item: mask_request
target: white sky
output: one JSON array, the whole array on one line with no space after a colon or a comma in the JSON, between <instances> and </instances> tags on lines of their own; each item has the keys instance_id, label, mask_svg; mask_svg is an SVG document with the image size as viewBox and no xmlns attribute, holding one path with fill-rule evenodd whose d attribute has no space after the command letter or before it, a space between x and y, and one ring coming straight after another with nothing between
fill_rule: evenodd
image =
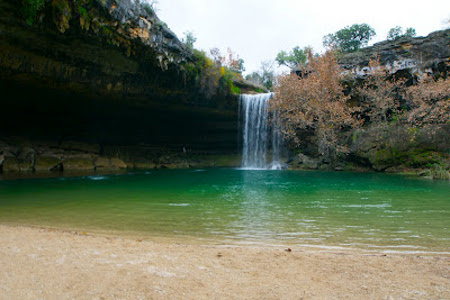
<instances>
[{"instance_id":1,"label":"white sky","mask_svg":"<svg viewBox=\"0 0 450 300\"><path fill-rule=\"evenodd\" d=\"M177 35L181 39L186 31L192 31L198 39L194 46L209 53L209 48L218 47L224 53L228 47L245 60L246 74L259 69L261 61L268 60L274 60L280 50L290 50L297 45L301 47L310 45L318 52L323 52L322 39L326 34L333 33L349 25L357 23L366 23L376 30L377 35L372 42L385 40L389 29L396 26L409 27L415 28L418 36L426 36L431 32L449 27L444 22L450 18L450 0L374 0L370 1L358 0L339 0L331 1L317 0L313 1L293 0L158 0L156 6L158 15Z\"/></svg>"}]
</instances>

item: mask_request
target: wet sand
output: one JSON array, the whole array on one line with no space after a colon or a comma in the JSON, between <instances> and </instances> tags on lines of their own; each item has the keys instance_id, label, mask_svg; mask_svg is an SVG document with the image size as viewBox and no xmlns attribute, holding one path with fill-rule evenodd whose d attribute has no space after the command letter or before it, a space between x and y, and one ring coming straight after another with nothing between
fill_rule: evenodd
<instances>
[{"instance_id":1,"label":"wet sand","mask_svg":"<svg viewBox=\"0 0 450 300\"><path fill-rule=\"evenodd\" d=\"M344 251L303 248L293 248L270 246L220 246L191 244L174 240L144 240L60 230L0 225L0 299L64 299L68 298L85 299L204 299L208 298L261 299L450 299L450 257L446 255L379 254L353 250Z\"/></svg>"}]
</instances>

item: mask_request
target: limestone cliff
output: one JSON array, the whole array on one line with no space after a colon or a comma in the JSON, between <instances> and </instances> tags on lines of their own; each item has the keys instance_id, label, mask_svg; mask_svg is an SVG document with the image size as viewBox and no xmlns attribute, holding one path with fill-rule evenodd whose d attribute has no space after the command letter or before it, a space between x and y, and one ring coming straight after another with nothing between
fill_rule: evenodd
<instances>
[{"instance_id":1,"label":"limestone cliff","mask_svg":"<svg viewBox=\"0 0 450 300\"><path fill-rule=\"evenodd\" d=\"M370 60L380 59L380 63L390 69L392 73L403 71L413 74L430 73L443 73L447 74L450 70L450 29L439 31L431 33L425 37L421 37L409 38L405 37L392 41L384 41L374 44L373 46L364 48L357 52L346 54L339 58L339 64L347 71L358 76L363 76L370 73L370 69L369 64Z\"/></svg>"},{"instance_id":2,"label":"limestone cliff","mask_svg":"<svg viewBox=\"0 0 450 300\"><path fill-rule=\"evenodd\" d=\"M237 97L225 92L205 95L201 85L190 72L196 62L193 54L155 14L150 7L127 0L0 0L0 85L1 95L0 140L1 170L28 170L39 170L39 160L45 168L57 168L65 160L67 167L82 168L82 163L69 163L71 156L75 161L84 155L88 155L88 168L93 168L98 156L107 155L108 161L101 164L116 167L124 165L110 162L112 157L119 158L131 165L152 162L161 165L161 157L173 153L237 153ZM80 143L85 145L74 150L66 146L72 143ZM90 147L97 149L91 152Z\"/></svg>"}]
</instances>

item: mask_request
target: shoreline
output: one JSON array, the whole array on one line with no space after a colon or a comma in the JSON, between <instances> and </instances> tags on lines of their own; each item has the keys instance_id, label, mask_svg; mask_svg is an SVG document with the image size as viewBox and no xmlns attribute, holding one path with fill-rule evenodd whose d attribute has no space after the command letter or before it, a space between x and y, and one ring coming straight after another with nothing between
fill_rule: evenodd
<instances>
[{"instance_id":1,"label":"shoreline","mask_svg":"<svg viewBox=\"0 0 450 300\"><path fill-rule=\"evenodd\" d=\"M262 239L243 239L223 238L211 236L203 236L173 235L169 236L156 233L147 233L136 231L128 231L94 228L63 226L44 224L9 223L0 221L0 227L15 228L27 228L43 232L53 232L78 236L90 236L99 238L133 240L149 242L154 242L162 244L171 244L195 246L228 247L232 248L239 247L262 247L272 249L301 249L305 251L324 252L356 253L363 255L394 255L399 256L406 255L432 257L448 257L450 260L450 251L442 251L435 249L421 249L418 247L407 245L378 245L363 247L356 245L311 244L305 243L302 244L294 243L288 240Z\"/></svg>"},{"instance_id":2,"label":"shoreline","mask_svg":"<svg viewBox=\"0 0 450 300\"><path fill-rule=\"evenodd\" d=\"M147 172L155 172L167 170L184 170L207 169L229 169L244 170L237 166L195 166L197 167L175 168L130 168L115 170L74 170L57 172L53 171L17 172L6 172L0 173L0 181L9 181L25 179L40 179L63 178L79 177L98 176L105 176L124 175L132 173L139 173L144 174ZM444 179L437 179L421 174L422 169L412 169L405 171L392 172L378 171L367 169L343 170L342 171L332 170L315 170L296 168L288 168L281 171L308 172L321 172L344 173L354 173L381 174L406 176L414 178L420 178L430 180L440 180L447 181Z\"/></svg>"},{"instance_id":3,"label":"shoreline","mask_svg":"<svg viewBox=\"0 0 450 300\"><path fill-rule=\"evenodd\" d=\"M293 247L290 252L286 246L252 245L227 245L191 244L175 239L152 238L143 240L109 235L101 235L48 228L0 225L0 294L10 298L150 298L161 299L174 298L233 298L237 297L249 299L262 298L314 298L355 299L363 297L383 299L392 298L450 298L450 257L446 255L423 255L373 252L369 253L360 250L314 249L307 247Z\"/></svg>"}]
</instances>

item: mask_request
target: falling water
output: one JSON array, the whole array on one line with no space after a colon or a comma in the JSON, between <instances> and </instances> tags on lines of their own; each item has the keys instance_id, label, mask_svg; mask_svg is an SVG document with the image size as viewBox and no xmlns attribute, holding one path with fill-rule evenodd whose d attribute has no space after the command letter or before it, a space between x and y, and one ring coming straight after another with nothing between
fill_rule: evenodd
<instances>
[{"instance_id":1,"label":"falling water","mask_svg":"<svg viewBox=\"0 0 450 300\"><path fill-rule=\"evenodd\" d=\"M270 124L268 106L268 102L272 97L274 93L265 93L267 94L247 95L241 95L240 99L242 124L243 150L242 167L250 169L281 169L281 164L279 163L280 153L280 148L281 140L279 131L277 126L273 125L277 116L273 113L272 124ZM271 154L271 162L268 163L270 152Z\"/></svg>"}]
</instances>

